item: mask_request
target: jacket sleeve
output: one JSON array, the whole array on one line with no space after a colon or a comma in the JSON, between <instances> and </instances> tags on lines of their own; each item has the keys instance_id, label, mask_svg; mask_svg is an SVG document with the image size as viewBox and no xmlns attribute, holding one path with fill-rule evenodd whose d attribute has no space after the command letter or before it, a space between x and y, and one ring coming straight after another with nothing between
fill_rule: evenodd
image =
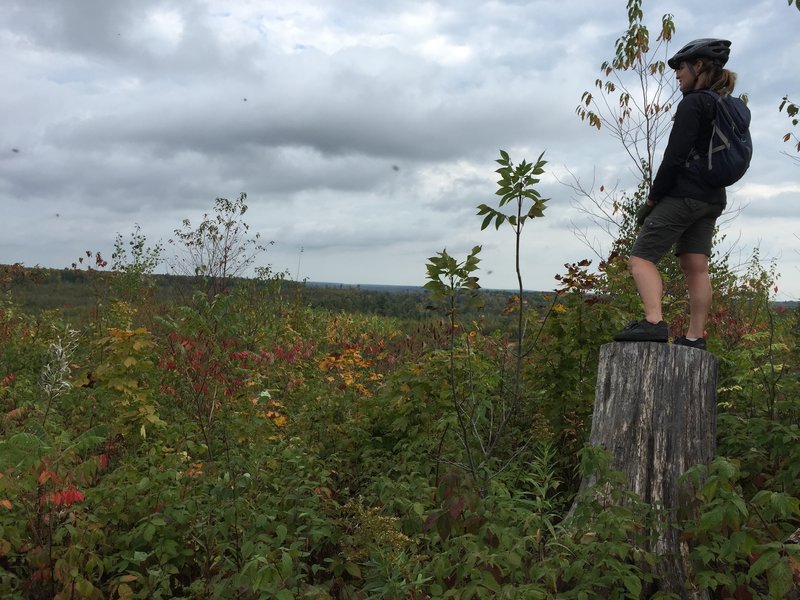
<instances>
[{"instance_id":1,"label":"jacket sleeve","mask_svg":"<svg viewBox=\"0 0 800 600\"><path fill-rule=\"evenodd\" d=\"M677 107L672 128L663 158L651 187L649 196L655 203L667 195L674 186L678 176L692 149L696 147L697 141L702 127L704 111L702 101L702 94L694 93L689 93L681 101Z\"/></svg>"}]
</instances>

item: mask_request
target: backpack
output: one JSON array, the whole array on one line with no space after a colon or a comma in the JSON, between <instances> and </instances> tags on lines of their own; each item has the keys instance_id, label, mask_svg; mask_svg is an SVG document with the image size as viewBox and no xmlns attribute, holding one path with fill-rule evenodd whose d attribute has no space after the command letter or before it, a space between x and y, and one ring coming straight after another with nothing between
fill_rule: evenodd
<instances>
[{"instance_id":1,"label":"backpack","mask_svg":"<svg viewBox=\"0 0 800 600\"><path fill-rule=\"evenodd\" d=\"M699 90L715 98L715 116L707 154L701 156L694 149L686 165L691 172L700 173L709 184L717 188L726 187L740 180L749 167L753 149L749 128L751 117L750 111L741 99L727 94L722 95L710 90Z\"/></svg>"}]
</instances>

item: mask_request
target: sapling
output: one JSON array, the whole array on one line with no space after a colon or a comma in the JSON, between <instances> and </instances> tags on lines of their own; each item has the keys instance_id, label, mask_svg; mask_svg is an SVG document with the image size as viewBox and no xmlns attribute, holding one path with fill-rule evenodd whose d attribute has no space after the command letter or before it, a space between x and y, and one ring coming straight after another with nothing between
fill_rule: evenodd
<instances>
[{"instance_id":1,"label":"sapling","mask_svg":"<svg viewBox=\"0 0 800 600\"><path fill-rule=\"evenodd\" d=\"M515 165L507 152L501 150L497 172L500 176L497 193L500 198L498 209L482 203L478 208L478 214L484 216L482 230L494 223L498 230L505 222L509 224L515 235L515 266L518 288L512 309L518 312L517 328L513 350L514 370L510 396L505 391L507 382L502 382L497 397L484 397L475 386L470 336L464 336L466 368L468 383L463 392L456 379L456 353L455 344L458 327L456 316L466 306L472 306L480 302L477 272L481 247L475 246L465 260L460 262L445 251L429 259L426 288L432 293L431 299L444 307L449 323L450 392L455 410L458 426L457 435L465 453L464 463L451 462L467 471L482 493L486 493L490 476L489 465L496 457L498 447L518 413L521 403L521 386L527 316L523 306L523 285L520 262L522 230L527 220L543 216L547 200L534 187L544 170L543 153L534 164L524 160ZM508 205L514 209L507 214L499 210Z\"/></svg>"}]
</instances>

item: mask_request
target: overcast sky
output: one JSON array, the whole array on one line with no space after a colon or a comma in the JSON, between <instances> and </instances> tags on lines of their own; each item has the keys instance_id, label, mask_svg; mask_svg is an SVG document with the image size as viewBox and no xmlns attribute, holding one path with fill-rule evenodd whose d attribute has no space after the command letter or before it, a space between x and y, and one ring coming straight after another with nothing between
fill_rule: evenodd
<instances>
[{"instance_id":1,"label":"overcast sky","mask_svg":"<svg viewBox=\"0 0 800 600\"><path fill-rule=\"evenodd\" d=\"M583 90L589 90L627 25L625 0L456 0L383 2L362 0L3 0L0 4L0 53L5 91L0 98L0 262L66 268L88 249L110 256L117 232L128 238L137 223L151 243L166 242L186 217L196 224L218 198L248 194L247 223L273 244L259 262L301 279L344 283L423 285L427 258L444 249L462 259L473 245L483 245L481 285L493 288L515 288L513 238L510 229L481 231L476 205L495 202L495 160L501 147L515 159L535 160L543 150L549 163L539 188L549 200L545 218L531 221L524 232L522 266L526 289L552 290L564 264L595 256L574 231L581 228L601 250L611 241L580 213L575 192L563 183L577 176L585 187L631 189L637 182L622 146L607 133L591 129L574 114ZM729 67L740 75L737 91L749 94L756 155L746 179L729 189L730 205L742 212L725 222L724 231L741 261L757 246L763 259L778 261L780 299L800 299L800 169L781 137L792 127L777 107L785 93L800 101L800 12L783 0L644 0L644 10L653 38L664 13L673 13L677 31L670 51L697 37L728 37L733 43Z\"/></svg>"}]
</instances>

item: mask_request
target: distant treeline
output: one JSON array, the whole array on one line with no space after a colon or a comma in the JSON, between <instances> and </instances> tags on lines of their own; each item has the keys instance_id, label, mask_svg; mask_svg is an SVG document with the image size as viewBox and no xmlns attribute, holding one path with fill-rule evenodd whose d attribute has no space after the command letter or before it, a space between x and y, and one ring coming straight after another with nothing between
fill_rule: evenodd
<instances>
[{"instance_id":1,"label":"distant treeline","mask_svg":"<svg viewBox=\"0 0 800 600\"><path fill-rule=\"evenodd\" d=\"M437 309L431 302L429 293L425 288L419 287L363 286L341 285L335 288L329 284L320 285L309 282L303 284L293 284L302 286L301 293L309 305L334 311L352 312L408 319L421 319L430 317ZM482 302L482 308L465 312L470 313L501 316L510 304L510 300L516 296L515 291L482 289L477 294ZM531 306L541 306L547 304L547 293L539 292L526 292L522 301Z\"/></svg>"},{"instance_id":2,"label":"distant treeline","mask_svg":"<svg viewBox=\"0 0 800 600\"><path fill-rule=\"evenodd\" d=\"M95 305L108 299L108 292L117 273L95 270L29 268L16 265L0 265L0 289L27 310L35 312L54 309L62 310L68 315L77 315ZM296 301L308 306L336 312L365 314L412 320L423 320L435 315L438 307L432 306L429 292L422 287L404 286L358 285L285 281L280 284L280 292L287 300ZM203 280L199 278L168 274L155 274L146 276L156 302L168 304L187 302L194 290L203 289ZM511 300L517 295L514 291L482 289L477 293L483 304L482 308L468 311L468 315L475 318L482 316L494 320L509 320L513 318L506 309L517 304ZM539 292L525 292L523 302L530 307L543 308L549 303L553 293ZM242 279L233 281L233 285L263 285L257 280Z\"/></svg>"}]
</instances>

